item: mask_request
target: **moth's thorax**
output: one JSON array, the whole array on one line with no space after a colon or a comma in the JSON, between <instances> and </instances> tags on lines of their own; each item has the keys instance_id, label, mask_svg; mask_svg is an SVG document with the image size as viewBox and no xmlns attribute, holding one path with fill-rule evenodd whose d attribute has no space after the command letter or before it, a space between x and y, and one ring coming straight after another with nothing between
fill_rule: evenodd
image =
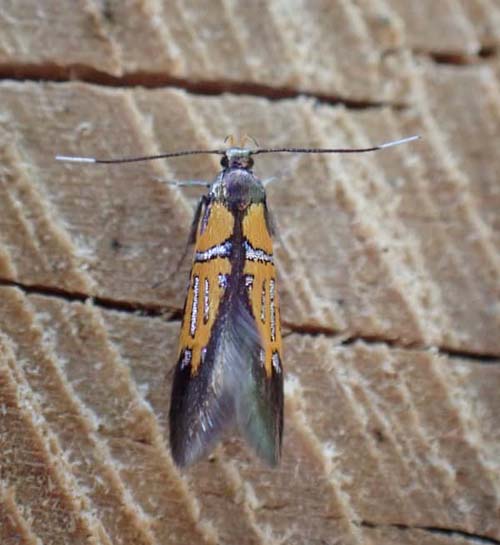
<instances>
[{"instance_id":1,"label":"moth's thorax","mask_svg":"<svg viewBox=\"0 0 500 545\"><path fill-rule=\"evenodd\" d=\"M227 204L229 208L244 210L251 204L265 201L265 192L262 183L253 173L251 169L253 162L250 150L243 148L230 148L226 152L221 162L223 169L217 177L211 188L211 195L216 199L222 201Z\"/></svg>"}]
</instances>

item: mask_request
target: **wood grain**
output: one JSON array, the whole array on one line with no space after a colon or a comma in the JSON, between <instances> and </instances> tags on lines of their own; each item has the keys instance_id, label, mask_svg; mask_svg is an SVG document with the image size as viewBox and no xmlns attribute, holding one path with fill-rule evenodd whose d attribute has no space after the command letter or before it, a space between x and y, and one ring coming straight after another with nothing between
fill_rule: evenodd
<instances>
[{"instance_id":1,"label":"wood grain","mask_svg":"<svg viewBox=\"0 0 500 545\"><path fill-rule=\"evenodd\" d=\"M500 542L500 209L498 139L500 135L500 9L494 0L414 2L363 0L339 2L75 2L70 9L56 2L6 2L0 13L0 492L0 542L10 544L259 544L463 544ZM286 420L283 463L274 471L263 466L237 437L228 437L211 458L180 474L168 452L167 413L189 258L180 263L198 191L166 185L162 179L212 179L219 169L216 157L198 157L123 166L72 165L54 162L54 155L123 156L189 148L220 147L226 134L249 134L264 146L361 146L421 133L422 141L367 156L256 156L255 172L262 178L277 177L267 194L278 227L277 254L285 338Z\"/></svg>"}]
</instances>

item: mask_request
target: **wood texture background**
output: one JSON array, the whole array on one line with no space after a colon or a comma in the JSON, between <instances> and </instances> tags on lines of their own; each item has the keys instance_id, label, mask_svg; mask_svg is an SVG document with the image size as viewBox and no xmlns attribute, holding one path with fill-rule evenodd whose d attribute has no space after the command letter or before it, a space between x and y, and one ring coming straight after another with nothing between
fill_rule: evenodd
<instances>
[{"instance_id":1,"label":"wood texture background","mask_svg":"<svg viewBox=\"0 0 500 545\"><path fill-rule=\"evenodd\" d=\"M500 4L495 0L192 1L2 0L0 7L0 537L1 545L70 544L285 544L463 545L500 543L500 153ZM255 162L257 175L282 179L269 187L269 201L277 222L280 289L286 339L286 425L283 462L275 471L264 467L237 438L228 438L209 459L182 474L173 466L168 449L166 416L189 259L177 270L198 191L167 186L156 179L211 179L218 170L217 158L203 157L115 167L56 164L54 154L121 156L191 148L220 147L226 134L251 134L262 145L361 146L421 133L422 141L368 156L262 156Z\"/></svg>"}]
</instances>

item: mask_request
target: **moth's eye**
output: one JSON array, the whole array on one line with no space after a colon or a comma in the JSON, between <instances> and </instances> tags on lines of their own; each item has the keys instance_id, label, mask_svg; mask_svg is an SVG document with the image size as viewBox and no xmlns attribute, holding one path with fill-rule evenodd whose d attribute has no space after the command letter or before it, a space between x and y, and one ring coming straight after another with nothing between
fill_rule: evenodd
<instances>
[{"instance_id":1,"label":"moth's eye","mask_svg":"<svg viewBox=\"0 0 500 545\"><path fill-rule=\"evenodd\" d=\"M249 156L247 160L247 168L252 168L252 167L254 163L253 158Z\"/></svg>"},{"instance_id":2,"label":"moth's eye","mask_svg":"<svg viewBox=\"0 0 500 545\"><path fill-rule=\"evenodd\" d=\"M223 155L221 159L220 163L222 167L227 168L229 163L226 155Z\"/></svg>"}]
</instances>

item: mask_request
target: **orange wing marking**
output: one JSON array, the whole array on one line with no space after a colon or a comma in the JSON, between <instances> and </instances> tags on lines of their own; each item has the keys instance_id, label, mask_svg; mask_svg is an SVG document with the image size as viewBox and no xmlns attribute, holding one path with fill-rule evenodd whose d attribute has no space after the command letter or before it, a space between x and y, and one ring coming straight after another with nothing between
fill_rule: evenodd
<instances>
[{"instance_id":1,"label":"orange wing marking","mask_svg":"<svg viewBox=\"0 0 500 545\"><path fill-rule=\"evenodd\" d=\"M265 213L265 206L262 202L250 206L243 221L243 234L246 239L245 243L246 259L244 271L247 279L252 278L251 287L247 286L251 306L260 335L264 354L261 357L268 379L275 373L281 372L281 363L282 343L280 327L279 302L276 287L276 270L273 262L272 245L272 240L268 230Z\"/></svg>"},{"instance_id":2,"label":"orange wing marking","mask_svg":"<svg viewBox=\"0 0 500 545\"><path fill-rule=\"evenodd\" d=\"M208 209L203 211L199 221L189 288L186 298L185 308L179 343L179 356L184 353L181 365L191 365L191 374L195 375L202 363L205 349L209 342L218 310L226 285L225 280L232 270L229 258L231 251L231 238L234 225L234 218L230 211L221 203L215 202L210 204ZM204 228L202 233L202 223Z\"/></svg>"}]
</instances>

